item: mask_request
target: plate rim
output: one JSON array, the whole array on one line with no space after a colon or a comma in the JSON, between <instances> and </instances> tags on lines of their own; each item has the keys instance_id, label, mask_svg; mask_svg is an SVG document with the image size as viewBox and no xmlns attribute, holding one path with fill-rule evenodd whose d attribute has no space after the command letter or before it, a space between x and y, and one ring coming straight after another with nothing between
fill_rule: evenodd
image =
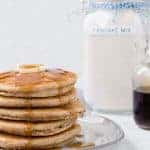
<instances>
[{"instance_id":1,"label":"plate rim","mask_svg":"<svg viewBox=\"0 0 150 150\"><path fill-rule=\"evenodd\" d=\"M103 111L102 114L99 113L90 109L90 108L87 104L84 97L82 88L78 88L77 86L77 93L78 97L82 100L80 101L84 103L82 104L86 104L85 105L86 110L84 116L80 118L78 118L78 120L82 120L87 113L90 113L90 115L93 114L97 116L98 117L102 118L111 122L112 122L112 123L115 127L119 129L120 133L120 137L117 139L105 144L103 144L99 146L94 147L93 150L97 149L98 148L102 148L110 146L118 143L125 138L125 133L123 129L118 123L111 119L102 115L104 115Z\"/></svg>"},{"instance_id":2,"label":"plate rim","mask_svg":"<svg viewBox=\"0 0 150 150\"><path fill-rule=\"evenodd\" d=\"M112 141L98 146L98 145L93 148L93 150L97 149L98 148L102 148L110 146L118 143L125 138L125 133L122 127L114 121L113 120L108 118L108 117L103 116L92 111L89 111L88 109L88 113L90 113L91 116L91 114L96 116L100 118L102 118L110 122L117 128L118 128L118 129L120 132L120 137L115 140L112 140ZM78 122L83 121L84 121L84 116L78 119L80 121ZM86 115L87 111L86 111L85 115Z\"/></svg>"}]
</instances>

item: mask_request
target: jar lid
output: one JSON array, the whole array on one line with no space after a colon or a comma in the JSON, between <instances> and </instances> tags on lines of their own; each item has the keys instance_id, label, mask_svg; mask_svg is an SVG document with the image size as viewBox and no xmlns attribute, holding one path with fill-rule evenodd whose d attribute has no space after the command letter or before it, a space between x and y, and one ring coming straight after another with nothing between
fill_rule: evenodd
<instances>
[{"instance_id":1,"label":"jar lid","mask_svg":"<svg viewBox=\"0 0 150 150\"><path fill-rule=\"evenodd\" d=\"M81 1L83 5L83 9L87 9L85 10L90 9L140 9L146 7L150 7L150 3L147 3L142 0L133 1L129 0L126 1L122 0L107 0L109 1L101 0L81 0Z\"/></svg>"},{"instance_id":2,"label":"jar lid","mask_svg":"<svg viewBox=\"0 0 150 150\"><path fill-rule=\"evenodd\" d=\"M71 90L73 87L76 81L76 75L73 73L65 70L59 69L47 69L44 65L34 64L28 64L26 65L19 65L16 70L5 72L0 73L0 95L6 96L25 97L43 97L54 96L59 95Z\"/></svg>"}]
</instances>

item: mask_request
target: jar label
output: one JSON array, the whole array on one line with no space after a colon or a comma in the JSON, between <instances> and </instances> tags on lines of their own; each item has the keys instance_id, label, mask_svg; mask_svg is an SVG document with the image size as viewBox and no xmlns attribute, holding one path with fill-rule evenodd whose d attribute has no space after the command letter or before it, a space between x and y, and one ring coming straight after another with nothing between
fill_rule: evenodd
<instances>
[{"instance_id":1,"label":"jar label","mask_svg":"<svg viewBox=\"0 0 150 150\"><path fill-rule=\"evenodd\" d=\"M119 26L115 25L104 27L98 25L94 25L90 27L89 27L86 32L87 34L92 35L117 35L126 34L124 35L129 34L135 34L136 32L134 27L129 25L125 26L126 25L122 26Z\"/></svg>"}]
</instances>

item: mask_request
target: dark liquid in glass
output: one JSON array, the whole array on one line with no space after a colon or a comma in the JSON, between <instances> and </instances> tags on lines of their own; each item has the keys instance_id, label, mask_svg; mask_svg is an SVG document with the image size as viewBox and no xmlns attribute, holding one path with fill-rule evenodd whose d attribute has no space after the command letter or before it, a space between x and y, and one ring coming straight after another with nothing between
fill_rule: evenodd
<instances>
[{"instance_id":1,"label":"dark liquid in glass","mask_svg":"<svg viewBox=\"0 0 150 150\"><path fill-rule=\"evenodd\" d=\"M134 103L133 101L134 105L133 103L134 109L134 117L136 122L139 127L146 129L150 129L150 87L140 87L135 90L134 91Z\"/></svg>"}]
</instances>

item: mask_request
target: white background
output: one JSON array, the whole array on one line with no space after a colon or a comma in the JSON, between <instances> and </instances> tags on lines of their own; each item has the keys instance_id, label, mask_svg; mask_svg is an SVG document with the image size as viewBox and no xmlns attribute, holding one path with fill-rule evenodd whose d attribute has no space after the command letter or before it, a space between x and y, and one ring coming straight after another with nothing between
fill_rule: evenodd
<instances>
[{"instance_id":1,"label":"white background","mask_svg":"<svg viewBox=\"0 0 150 150\"><path fill-rule=\"evenodd\" d=\"M80 74L81 68L81 39L82 35L81 30L81 16L74 14L76 15L70 16L71 12L75 10L79 11L80 5L80 0L0 0L0 69L15 67L16 64L23 63L43 63L48 65L51 67L64 67L73 70ZM69 15L71 20L68 20Z\"/></svg>"},{"instance_id":2,"label":"white background","mask_svg":"<svg viewBox=\"0 0 150 150\"><path fill-rule=\"evenodd\" d=\"M79 0L0 0L0 70L15 67L16 64L23 63L43 63L48 65L52 67L64 67L75 71L80 74L81 73L82 59L82 27L81 18L76 11L77 9L79 12L80 4ZM132 117L127 117L107 116L117 121L122 126L126 133L126 139L121 143L105 149L109 150L148 150L150 145L149 138L149 132L138 129L135 125ZM71 16L69 15L74 10L75 15ZM71 17L69 22L67 15Z\"/></svg>"}]
</instances>

